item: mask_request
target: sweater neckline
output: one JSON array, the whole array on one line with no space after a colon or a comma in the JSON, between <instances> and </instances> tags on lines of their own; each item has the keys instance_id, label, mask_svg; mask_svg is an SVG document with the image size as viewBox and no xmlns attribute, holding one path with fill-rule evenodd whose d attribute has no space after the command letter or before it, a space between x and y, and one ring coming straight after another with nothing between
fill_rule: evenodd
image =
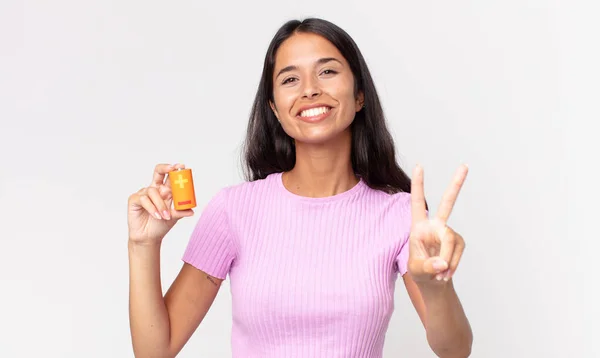
<instances>
[{"instance_id":1,"label":"sweater neckline","mask_svg":"<svg viewBox=\"0 0 600 358\"><path fill-rule=\"evenodd\" d=\"M358 183L348 190L331 196L321 197L311 197L303 196L293 193L287 189L283 183L282 176L284 172L273 173L273 175L279 189L288 197L293 200L309 203L327 203L340 201L354 196L361 192L366 186L362 178L359 179Z\"/></svg>"}]
</instances>

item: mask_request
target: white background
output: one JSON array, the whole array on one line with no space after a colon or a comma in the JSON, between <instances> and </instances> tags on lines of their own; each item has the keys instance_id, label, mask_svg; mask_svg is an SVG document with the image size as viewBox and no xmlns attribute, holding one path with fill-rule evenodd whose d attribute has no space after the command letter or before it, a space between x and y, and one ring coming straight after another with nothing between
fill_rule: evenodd
<instances>
[{"instance_id":1,"label":"white background","mask_svg":"<svg viewBox=\"0 0 600 358\"><path fill-rule=\"evenodd\" d=\"M456 167L464 160L472 168L450 222L466 239L467 249L454 281L475 334L473 357L599 357L598 239L597 130L599 28L593 28L599 6L547 1L305 1L301 2L259 1L234 3L213 1L66 1L1 0L0 13L0 357L132 357L128 321L128 282L126 204L128 195L149 183L156 162L181 162L194 169L199 210L221 187L240 182L239 151L268 43L278 27L291 18L323 17L346 29L360 46L373 74L406 172L417 162L425 167L426 195L434 211ZM181 353L181 357L230 357L230 294L227 280L204 322ZM395 313L387 334L385 357L432 357L421 324L399 280ZM162 254L163 286L166 290L182 265L181 256L198 215L181 221L166 238Z\"/></svg>"}]
</instances>

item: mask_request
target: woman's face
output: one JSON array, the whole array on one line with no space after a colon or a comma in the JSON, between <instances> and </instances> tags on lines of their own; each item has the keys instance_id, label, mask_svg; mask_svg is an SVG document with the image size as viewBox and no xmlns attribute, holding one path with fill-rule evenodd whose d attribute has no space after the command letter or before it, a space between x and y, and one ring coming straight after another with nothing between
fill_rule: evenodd
<instances>
[{"instance_id":1,"label":"woman's face","mask_svg":"<svg viewBox=\"0 0 600 358\"><path fill-rule=\"evenodd\" d=\"M354 88L354 78L348 63L334 45L321 36L308 33L299 33L293 35L282 43L276 54L273 82L274 103L271 103L271 107L286 133L297 141L308 143L320 143L329 140L342 133L348 131L357 111L361 109L363 101L362 93L355 97Z\"/></svg>"}]
</instances>

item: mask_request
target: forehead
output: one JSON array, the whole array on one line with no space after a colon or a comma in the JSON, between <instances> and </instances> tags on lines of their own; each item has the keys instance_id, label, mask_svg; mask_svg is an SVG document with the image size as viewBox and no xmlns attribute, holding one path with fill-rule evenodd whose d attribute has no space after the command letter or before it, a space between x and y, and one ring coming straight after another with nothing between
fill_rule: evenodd
<instances>
[{"instance_id":1,"label":"forehead","mask_svg":"<svg viewBox=\"0 0 600 358\"><path fill-rule=\"evenodd\" d=\"M277 52L275 58L275 70L291 65L298 66L312 66L319 58L331 57L336 58L346 65L346 62L339 50L328 40L322 36L311 33L296 33L283 42Z\"/></svg>"}]
</instances>

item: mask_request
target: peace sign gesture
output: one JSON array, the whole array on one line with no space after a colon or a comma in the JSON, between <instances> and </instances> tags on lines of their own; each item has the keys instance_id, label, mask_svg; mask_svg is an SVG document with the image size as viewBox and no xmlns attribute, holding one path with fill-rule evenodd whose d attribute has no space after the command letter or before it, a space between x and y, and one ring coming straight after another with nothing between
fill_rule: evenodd
<instances>
[{"instance_id":1,"label":"peace sign gesture","mask_svg":"<svg viewBox=\"0 0 600 358\"><path fill-rule=\"evenodd\" d=\"M456 270L465 247L463 237L447 226L447 222L467 175L468 169L467 165L461 165L457 171L451 184L444 194L437 213L434 218L428 219L424 196L424 188L423 169L418 165L414 168L411 191L412 223L409 244L409 250L408 271L415 282L420 283L440 281L448 281L453 275Z\"/></svg>"}]
</instances>

